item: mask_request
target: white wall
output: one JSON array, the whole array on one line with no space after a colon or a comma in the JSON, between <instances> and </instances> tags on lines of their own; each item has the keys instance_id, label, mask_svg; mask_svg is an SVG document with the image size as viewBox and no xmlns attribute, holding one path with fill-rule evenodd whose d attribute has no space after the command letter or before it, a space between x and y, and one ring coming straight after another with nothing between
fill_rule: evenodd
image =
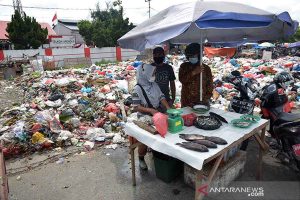
<instances>
[{"instance_id":1,"label":"white wall","mask_svg":"<svg viewBox=\"0 0 300 200\"><path fill-rule=\"evenodd\" d=\"M84 58L85 56L84 48L52 48L52 56L56 66L61 67L65 66L64 65L64 58ZM96 63L95 62L104 60L109 61L116 61L116 47L105 47L101 48L90 48L90 55L92 63ZM43 59L45 55L45 49L37 49L35 50L5 50L3 51L5 59L10 56L14 59L22 59L24 54L29 55L27 56L32 56L38 53L39 53L39 58ZM125 61L129 59L135 59L136 56L140 54L138 51L127 49L121 49L122 60Z\"/></svg>"},{"instance_id":2,"label":"white wall","mask_svg":"<svg viewBox=\"0 0 300 200\"><path fill-rule=\"evenodd\" d=\"M33 50L6 50L2 51L4 52L4 57L6 58L11 56L12 59L19 59L23 58L23 54L27 55L28 56L32 56L37 54L38 53L41 55L39 56L43 56L45 55L44 51L45 53L44 49L35 49Z\"/></svg>"},{"instance_id":3,"label":"white wall","mask_svg":"<svg viewBox=\"0 0 300 200\"><path fill-rule=\"evenodd\" d=\"M114 47L104 47L102 48L91 48L91 58L93 63L97 62L98 61L104 60L111 61L116 61L116 48Z\"/></svg>"},{"instance_id":4,"label":"white wall","mask_svg":"<svg viewBox=\"0 0 300 200\"><path fill-rule=\"evenodd\" d=\"M140 53L140 52L130 49L122 49L122 60L125 61L129 59L135 59L137 55L141 54Z\"/></svg>"}]
</instances>

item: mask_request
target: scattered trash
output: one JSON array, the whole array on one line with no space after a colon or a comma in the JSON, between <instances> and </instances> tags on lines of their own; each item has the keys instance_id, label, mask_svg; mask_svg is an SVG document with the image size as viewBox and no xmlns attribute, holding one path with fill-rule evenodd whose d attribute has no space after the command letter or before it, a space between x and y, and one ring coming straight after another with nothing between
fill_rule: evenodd
<instances>
[{"instance_id":1,"label":"scattered trash","mask_svg":"<svg viewBox=\"0 0 300 200\"><path fill-rule=\"evenodd\" d=\"M109 145L106 145L105 148L107 149L111 149L115 150L118 146L117 144L113 144Z\"/></svg>"},{"instance_id":2,"label":"scattered trash","mask_svg":"<svg viewBox=\"0 0 300 200\"><path fill-rule=\"evenodd\" d=\"M64 162L64 158L62 157L61 156L57 162L56 160L56 164L63 164Z\"/></svg>"},{"instance_id":3,"label":"scattered trash","mask_svg":"<svg viewBox=\"0 0 300 200\"><path fill-rule=\"evenodd\" d=\"M18 181L22 180L21 179L21 176L19 176L15 179Z\"/></svg>"},{"instance_id":4,"label":"scattered trash","mask_svg":"<svg viewBox=\"0 0 300 200\"><path fill-rule=\"evenodd\" d=\"M87 151L91 151L94 147L95 143L94 142L86 141L83 145Z\"/></svg>"}]
</instances>

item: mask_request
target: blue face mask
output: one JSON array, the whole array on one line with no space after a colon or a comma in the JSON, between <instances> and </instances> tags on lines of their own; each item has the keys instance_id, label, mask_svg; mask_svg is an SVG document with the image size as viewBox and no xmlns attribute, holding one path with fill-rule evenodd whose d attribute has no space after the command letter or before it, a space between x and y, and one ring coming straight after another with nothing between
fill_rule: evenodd
<instances>
[{"instance_id":1,"label":"blue face mask","mask_svg":"<svg viewBox=\"0 0 300 200\"><path fill-rule=\"evenodd\" d=\"M190 59L189 57L189 62L193 63L191 64L196 64L198 61L198 57L191 57Z\"/></svg>"}]
</instances>

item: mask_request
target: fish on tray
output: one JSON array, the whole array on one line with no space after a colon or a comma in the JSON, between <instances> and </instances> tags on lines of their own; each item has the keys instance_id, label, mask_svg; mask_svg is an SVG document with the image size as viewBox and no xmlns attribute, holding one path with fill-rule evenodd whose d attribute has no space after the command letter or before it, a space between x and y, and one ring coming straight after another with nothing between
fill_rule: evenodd
<instances>
[{"instance_id":1,"label":"fish on tray","mask_svg":"<svg viewBox=\"0 0 300 200\"><path fill-rule=\"evenodd\" d=\"M212 116L225 123L228 123L228 121L223 117L213 112L208 113L211 115L209 116Z\"/></svg>"},{"instance_id":2,"label":"fish on tray","mask_svg":"<svg viewBox=\"0 0 300 200\"><path fill-rule=\"evenodd\" d=\"M195 143L203 145L207 147L208 148L217 148L217 144L214 143L214 142L207 140L196 140L192 142Z\"/></svg>"},{"instance_id":3,"label":"fish on tray","mask_svg":"<svg viewBox=\"0 0 300 200\"><path fill-rule=\"evenodd\" d=\"M207 152L209 151L207 147L201 144L196 143L192 142L185 142L181 143L177 143L176 145L180 146L187 149L200 152Z\"/></svg>"},{"instance_id":4,"label":"fish on tray","mask_svg":"<svg viewBox=\"0 0 300 200\"><path fill-rule=\"evenodd\" d=\"M207 140L212 142L216 144L222 145L226 145L227 143L227 141L219 137L207 136L200 135L196 134L179 134L179 137L182 139L189 141L203 140Z\"/></svg>"}]
</instances>

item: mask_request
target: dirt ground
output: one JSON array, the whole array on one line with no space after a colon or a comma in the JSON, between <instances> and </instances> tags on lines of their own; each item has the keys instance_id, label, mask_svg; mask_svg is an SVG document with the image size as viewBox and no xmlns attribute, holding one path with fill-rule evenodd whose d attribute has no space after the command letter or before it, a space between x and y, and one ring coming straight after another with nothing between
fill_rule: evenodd
<instances>
[{"instance_id":1,"label":"dirt ground","mask_svg":"<svg viewBox=\"0 0 300 200\"><path fill-rule=\"evenodd\" d=\"M4 80L0 81L0 113L5 110L9 108L15 104L20 104L23 100L23 92L20 88L16 86L14 82L10 81L2 81Z\"/></svg>"}]
</instances>

